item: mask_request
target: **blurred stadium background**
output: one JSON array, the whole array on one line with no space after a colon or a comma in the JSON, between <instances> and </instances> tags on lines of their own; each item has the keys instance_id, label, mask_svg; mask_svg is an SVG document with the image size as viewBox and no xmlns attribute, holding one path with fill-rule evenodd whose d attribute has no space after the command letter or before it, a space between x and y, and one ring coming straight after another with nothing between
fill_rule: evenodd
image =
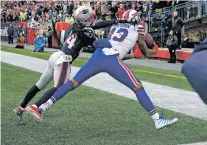
<instances>
[{"instance_id":1,"label":"blurred stadium background","mask_svg":"<svg viewBox=\"0 0 207 145\"><path fill-rule=\"evenodd\" d=\"M21 1L20 2L14 1L1 1L1 41L8 41L8 34L7 30L10 23L14 26L14 41L16 42L20 32L24 33L25 41L26 43L33 44L34 43L34 38L38 36L36 33L37 29L41 29L45 32L49 31L47 26L51 26L51 19L55 20L58 22L65 22L69 23L73 21L72 13L75 9L81 5L89 5L93 8L95 13L93 21L98 21L107 19L111 19L115 18L120 19L124 11L131 8L136 10L140 12L140 23L145 27L145 31L151 34L161 49L166 47L165 43L169 32L172 27L172 23L168 22L171 20L173 11L177 11L179 16L184 22L184 26L182 30L182 48L192 48L201 41L207 36L207 3L205 0L201 1L170 1L172 0L164 1L155 0L139 1L126 1L122 0L112 1L92 1L94 0L86 1ZM97 30L96 33L99 38L106 37L110 28L105 28L107 29ZM31 37L30 31L35 31L35 37ZM23 28L22 25L26 25L30 28ZM22 24L21 22L27 22ZM28 40L32 38L33 40ZM55 41L54 39L51 41Z\"/></svg>"}]
</instances>

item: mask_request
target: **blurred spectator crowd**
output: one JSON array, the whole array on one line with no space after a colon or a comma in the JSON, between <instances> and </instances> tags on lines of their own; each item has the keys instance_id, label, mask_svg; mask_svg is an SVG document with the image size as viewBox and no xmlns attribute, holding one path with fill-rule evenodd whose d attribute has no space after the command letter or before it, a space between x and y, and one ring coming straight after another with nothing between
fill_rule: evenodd
<instances>
[{"instance_id":1,"label":"blurred spectator crowd","mask_svg":"<svg viewBox=\"0 0 207 145\"><path fill-rule=\"evenodd\" d=\"M88 2L84 1L85 2L71 1L2 1L1 4L1 20L2 22L13 21L31 21L33 20L44 23L55 18L58 21L65 21L66 19L71 17L74 10L78 7L82 5L89 5L93 8L95 15L95 19L99 20L100 19L108 19L121 18L125 10L132 8L138 11L139 11L141 15L143 12L143 16L147 16L146 12L150 9L148 6L148 2L149 4L153 3L150 1L146 2L142 1L121 1L123 2L117 1L92 1Z\"/></svg>"},{"instance_id":2,"label":"blurred spectator crowd","mask_svg":"<svg viewBox=\"0 0 207 145\"><path fill-rule=\"evenodd\" d=\"M57 22L72 22L73 20L72 14L75 9L80 6L85 5L91 6L94 11L94 21L114 19L121 19L124 12L129 9L134 9L140 12L140 16L148 16L147 11L151 10L152 2L149 0L148 2L138 1L80 1L34 1L28 0L30 1L1 1L1 22L6 23L12 23L12 25L7 25L8 41L9 43L13 43L13 38L17 38L15 42L19 42L18 41L21 36L25 37L24 42L27 43L27 31L24 26L14 24L14 22L28 22L30 28L34 27L37 33L41 29L37 27L46 26L44 29L44 33L49 31L52 29L46 24L51 24L51 20L55 20ZM99 38L106 36L110 28L107 28L103 30L97 30L96 33ZM48 37L49 42L48 46L51 47L51 37ZM36 37L39 35L36 33Z\"/></svg>"},{"instance_id":3,"label":"blurred spectator crowd","mask_svg":"<svg viewBox=\"0 0 207 145\"><path fill-rule=\"evenodd\" d=\"M34 1L29 0L25 1L1 1L1 22L5 23L10 22L27 22L31 24L33 22L37 23L41 26L45 26L44 30L51 31L51 29L45 24L51 23L51 20L55 20L58 22L73 22L72 14L74 10L78 7L82 5L86 5L91 6L94 11L94 21L113 19L120 19L125 11L129 9L134 9L138 11L140 15L140 24L147 24L149 33L156 31L157 36L157 40L165 42L165 40L160 37L165 35L163 34L168 34L172 28L172 21L170 24L169 22L172 18L172 14L175 8L178 12L179 16L184 22L193 19L202 17L207 14L207 2L204 0L192 2L174 1L174 4L172 0L165 1L153 0L149 0L143 1L139 0L129 1L120 0L110 1L103 0L97 1L93 0L83 1L74 0L62 1ZM12 25L8 30L9 39L9 43L13 42L12 38L16 36L10 37L13 35L17 35L19 39L20 34L25 37L24 41L27 42L27 30L20 26L16 26L19 28L12 28ZM101 38L106 36L109 28L104 29L96 31L97 35ZM171 5L177 5L178 6L173 7ZM51 42L51 36L48 40ZM164 32L161 30L164 29ZM37 29L35 25L35 29ZM51 46L50 42L49 46Z\"/></svg>"},{"instance_id":4,"label":"blurred spectator crowd","mask_svg":"<svg viewBox=\"0 0 207 145\"><path fill-rule=\"evenodd\" d=\"M74 7L73 2L64 2L66 1L60 2L44 1L40 2L32 1L2 1L1 4L1 20L2 22L11 21L30 21L34 20L40 22L47 22L50 18L50 20L54 18L54 17L60 20L61 21L63 17L64 16L68 16L72 14Z\"/></svg>"}]
</instances>

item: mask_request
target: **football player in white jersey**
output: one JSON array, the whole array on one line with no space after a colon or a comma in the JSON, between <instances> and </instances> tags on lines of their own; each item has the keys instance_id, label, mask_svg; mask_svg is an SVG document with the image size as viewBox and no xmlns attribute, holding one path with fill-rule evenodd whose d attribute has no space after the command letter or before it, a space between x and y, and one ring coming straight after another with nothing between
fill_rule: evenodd
<instances>
[{"instance_id":1,"label":"football player in white jersey","mask_svg":"<svg viewBox=\"0 0 207 145\"><path fill-rule=\"evenodd\" d=\"M127 57L130 58L131 56L126 54L135 46L137 42L144 56L149 56L156 53L156 51L151 50L147 48L144 39L144 29L136 24L136 21L138 21L138 12L134 10L127 10L123 15L123 19L128 22L124 24L119 24L113 27L112 28L110 34L107 39L99 39L94 42L94 46L97 48L93 55L85 65L78 72L73 79L61 86L47 102L40 106L40 111L45 111L49 108L56 102L64 96L70 91L76 88L89 78L99 73L103 72L107 73L112 77L118 81L132 90L136 95L139 102L146 111L148 112L155 124L156 129L159 129L171 124L175 123L178 119L177 118L169 119L165 119L157 113L155 108L145 90L141 82L134 74L127 65L122 62L122 58L123 59ZM33 112L35 118L39 121L42 119L38 112Z\"/></svg>"}]
</instances>

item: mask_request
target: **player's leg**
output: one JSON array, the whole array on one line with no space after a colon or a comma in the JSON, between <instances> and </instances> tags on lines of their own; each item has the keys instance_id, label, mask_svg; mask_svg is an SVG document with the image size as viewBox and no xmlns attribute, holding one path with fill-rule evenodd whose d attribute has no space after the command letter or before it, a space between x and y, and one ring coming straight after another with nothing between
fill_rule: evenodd
<instances>
[{"instance_id":1,"label":"player's leg","mask_svg":"<svg viewBox=\"0 0 207 145\"><path fill-rule=\"evenodd\" d=\"M53 58L54 54L53 54L48 61L48 63L47 67L44 71L39 80L36 84L36 87L40 89L38 90L41 90L45 88L50 82L53 78L53 71L54 73L53 64ZM37 107L34 105L29 105L26 109L26 111L30 113L31 110ZM30 100L34 97L34 95L31 99L30 97Z\"/></svg>"},{"instance_id":2,"label":"player's leg","mask_svg":"<svg viewBox=\"0 0 207 145\"><path fill-rule=\"evenodd\" d=\"M157 129L159 129L168 125L175 123L177 121L176 117L175 119L164 119L160 118L159 114L157 113L155 108L149 97L146 92L140 80L136 78L136 77L129 67L120 60L114 57L115 58L111 58L110 62L107 63L111 63L110 64L106 71L110 75L121 83L133 90L136 95L139 102L142 106L149 114L154 121L155 121L155 125Z\"/></svg>"},{"instance_id":3,"label":"player's leg","mask_svg":"<svg viewBox=\"0 0 207 145\"><path fill-rule=\"evenodd\" d=\"M55 102L62 98L64 96L70 91L73 89L74 89L80 85L85 81L91 77L101 72L102 64L100 61L100 54L102 54L102 51L100 50L96 50L93 55L89 60L78 72L74 77L73 79L72 79L68 82L59 88L58 89L55 93L51 99Z\"/></svg>"},{"instance_id":4,"label":"player's leg","mask_svg":"<svg viewBox=\"0 0 207 145\"><path fill-rule=\"evenodd\" d=\"M33 116L33 111L35 111L39 112L38 109L40 105L44 103L52 96L59 86L63 84L64 83L63 80L65 80L69 78L69 74L70 70L69 63L67 62L62 63L58 64L56 63L58 62L61 55L64 55L64 53L60 51L58 51L51 56L49 60L49 65L52 70L50 72L51 74L47 76L52 76L53 79L54 77L54 87L45 92L35 104L29 106L28 109ZM39 83L40 84L42 84L40 80Z\"/></svg>"},{"instance_id":5,"label":"player's leg","mask_svg":"<svg viewBox=\"0 0 207 145\"><path fill-rule=\"evenodd\" d=\"M57 89L69 80L71 68L69 63L67 62L65 62L59 65L56 65L54 68L54 87L50 89L46 92L43 95L35 104L38 108L49 99L50 99L50 98L57 90Z\"/></svg>"},{"instance_id":6,"label":"player's leg","mask_svg":"<svg viewBox=\"0 0 207 145\"><path fill-rule=\"evenodd\" d=\"M55 66L54 71L54 87L58 88L64 84L69 78L70 74L70 64L67 62L63 62L62 64Z\"/></svg>"},{"instance_id":7,"label":"player's leg","mask_svg":"<svg viewBox=\"0 0 207 145\"><path fill-rule=\"evenodd\" d=\"M35 102L34 104L34 106L35 104L38 109L40 105L44 103L54 94L57 89L58 88L54 87L50 89L45 92L40 98L40 99Z\"/></svg>"},{"instance_id":8,"label":"player's leg","mask_svg":"<svg viewBox=\"0 0 207 145\"><path fill-rule=\"evenodd\" d=\"M39 80L36 84L35 86L40 90L44 89L49 83L53 78L53 72L54 70L49 64L43 73ZM30 99L27 103L31 100L34 96L31 98Z\"/></svg>"},{"instance_id":9,"label":"player's leg","mask_svg":"<svg viewBox=\"0 0 207 145\"><path fill-rule=\"evenodd\" d=\"M70 91L78 87L79 86L85 81L91 77L99 73L100 71L98 70L100 70L98 66L97 67L92 64L94 63L91 63L90 61L84 65L78 72L74 77L74 78L69 81L59 88L58 89L50 99L50 102L52 102L52 104L57 101L61 99L64 96Z\"/></svg>"},{"instance_id":10,"label":"player's leg","mask_svg":"<svg viewBox=\"0 0 207 145\"><path fill-rule=\"evenodd\" d=\"M23 108L25 108L28 103L36 94L37 93L41 90L52 80L53 76L53 69L50 65L49 62L47 66L47 67L41 76L39 80L35 85L30 88L23 100L20 105Z\"/></svg>"},{"instance_id":11,"label":"player's leg","mask_svg":"<svg viewBox=\"0 0 207 145\"><path fill-rule=\"evenodd\" d=\"M24 109L32 98L34 98L35 95L41 90L52 80L53 76L53 68L51 66L49 60L48 63L47 67L43 73L39 80L35 85L31 87L25 96L23 100L20 104L21 105L17 107L13 110L17 113L19 120L22 120L22 113L26 110Z\"/></svg>"},{"instance_id":12,"label":"player's leg","mask_svg":"<svg viewBox=\"0 0 207 145\"><path fill-rule=\"evenodd\" d=\"M54 87L45 92L37 102L35 102L35 104L29 106L28 109L30 110L30 114L34 116L35 120L38 122L42 121L37 119L39 118L35 116L41 116L40 114L44 113L44 110L39 109L39 107L49 99L50 99L52 95L56 92L59 87L63 85L66 81L68 81L70 74L70 64L67 62L63 62L63 63L56 65L54 65L54 72L53 70L54 74L53 76L54 80Z\"/></svg>"},{"instance_id":13,"label":"player's leg","mask_svg":"<svg viewBox=\"0 0 207 145\"><path fill-rule=\"evenodd\" d=\"M113 64L111 60L110 62L114 65L111 65L114 67L108 67L108 69L106 70L108 74L114 78L121 83L128 87L136 93L137 98L142 106L148 111L146 112L154 112L154 115L156 112L152 111L156 109L155 108L145 91L140 80L138 80L131 70L130 70L128 66L124 64L121 60L117 59L118 60L113 60Z\"/></svg>"},{"instance_id":14,"label":"player's leg","mask_svg":"<svg viewBox=\"0 0 207 145\"><path fill-rule=\"evenodd\" d=\"M73 79L67 82L59 88L58 89L54 94L48 101L41 105L39 109L43 111L44 112L48 109L56 102L59 100L69 92L74 89L80 85L86 80L95 75L99 73L101 67L96 65L97 61L95 59L91 58L78 72ZM41 114L36 113L34 116L36 121L39 122L43 121L40 115Z\"/></svg>"}]
</instances>

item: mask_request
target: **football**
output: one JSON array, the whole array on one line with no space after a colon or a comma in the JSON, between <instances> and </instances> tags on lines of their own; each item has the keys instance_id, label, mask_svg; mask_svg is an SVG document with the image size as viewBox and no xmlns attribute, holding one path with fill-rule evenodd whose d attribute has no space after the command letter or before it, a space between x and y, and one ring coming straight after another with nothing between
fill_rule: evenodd
<instances>
[{"instance_id":1,"label":"football","mask_svg":"<svg viewBox=\"0 0 207 145\"><path fill-rule=\"evenodd\" d=\"M147 46L149 49L153 49L154 43L153 37L149 34L147 33L145 33L145 42Z\"/></svg>"}]
</instances>

